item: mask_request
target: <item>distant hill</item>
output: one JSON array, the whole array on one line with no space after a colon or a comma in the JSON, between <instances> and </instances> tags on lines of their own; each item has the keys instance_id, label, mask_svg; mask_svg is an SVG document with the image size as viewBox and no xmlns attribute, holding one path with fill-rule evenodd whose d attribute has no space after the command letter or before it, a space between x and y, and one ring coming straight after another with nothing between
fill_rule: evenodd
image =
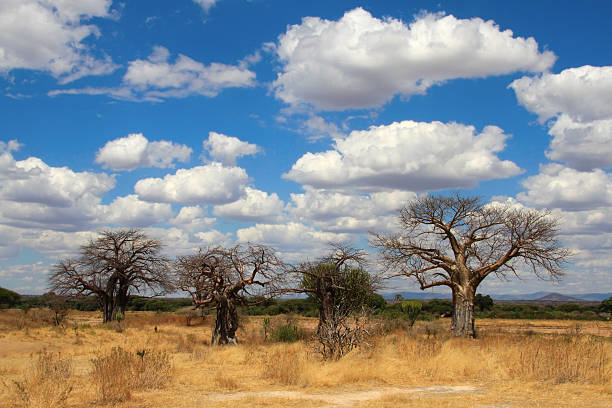
<instances>
[{"instance_id":1,"label":"distant hill","mask_svg":"<svg viewBox=\"0 0 612 408\"><path fill-rule=\"evenodd\" d=\"M580 302L600 302L607 298L612 297L612 293L596 293L574 294L562 294L551 292L536 292L524 294L490 294L494 300L505 300L549 302L565 302L569 303ZM383 294L383 298L392 300L398 293L405 299L418 299L422 300L439 299L452 299L451 293L414 292L398 292L396 293L389 293ZM485 295L488 293L481 293Z\"/></svg>"},{"instance_id":2,"label":"distant hill","mask_svg":"<svg viewBox=\"0 0 612 408\"><path fill-rule=\"evenodd\" d=\"M581 299L575 297L564 295L557 293L550 293L546 295L539 298L535 299L535 301L542 302L581 302L585 300Z\"/></svg>"}]
</instances>

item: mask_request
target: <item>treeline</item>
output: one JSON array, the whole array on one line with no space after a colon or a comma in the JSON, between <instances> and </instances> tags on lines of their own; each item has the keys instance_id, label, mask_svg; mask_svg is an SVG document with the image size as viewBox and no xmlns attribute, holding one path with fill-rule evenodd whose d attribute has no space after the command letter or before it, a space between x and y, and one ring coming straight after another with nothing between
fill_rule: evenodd
<instances>
[{"instance_id":1,"label":"treeline","mask_svg":"<svg viewBox=\"0 0 612 408\"><path fill-rule=\"evenodd\" d=\"M98 299L94 296L86 296L75 298L58 296L51 292L37 296L23 296L15 292L0 287L0 308L17 308L21 309L44 308L53 308L59 302L64 303L66 308L81 311L101 311ZM182 298L154 298L140 296L130 295L128 300L127 311L149 311L172 312L187 306L192 306L192 299Z\"/></svg>"},{"instance_id":2,"label":"treeline","mask_svg":"<svg viewBox=\"0 0 612 408\"><path fill-rule=\"evenodd\" d=\"M478 318L523 319L598 320L610 320L612 311L612 300L608 299L598 304L561 303L549 304L527 303L494 303L489 296L476 295L475 304L475 315ZM253 298L249 300L250 306L242 306L238 308L240 314L253 316L291 314L307 317L318 317L319 311L317 301L310 297L291 299L265 299ZM153 298L131 295L128 301L127 311L145 311L172 312L182 308L193 306L192 300L187 298ZM52 307L57 301L57 297L50 293L38 296L22 296L8 289L0 288L0 308L19 308L23 309ZM403 319L407 316L401 307L401 298L389 304L380 294L374 294L368 299L367 306L374 315L389 319ZM440 317L448 317L452 315L453 309L452 301L446 300L434 299L425 301L411 300L421 305L421 310L417 317L418 320L434 320ZM83 311L100 311L99 303L94 295L78 298L64 298L68 309Z\"/></svg>"},{"instance_id":3,"label":"treeline","mask_svg":"<svg viewBox=\"0 0 612 408\"><path fill-rule=\"evenodd\" d=\"M516 303L494 303L489 296L481 296L485 300L476 299L475 304L475 318L521 319L580 320L610 320L610 301L605 301L599 304L560 303L556 304ZM294 314L311 317L318 317L318 311L316 303L307 297L303 299L292 299L268 300L259 305L240 308L241 313L249 315L265 315ZM434 320L441 317L451 317L453 310L453 303L449 300L434 299L422 301L414 300L409 302L421 303L422 307L418 315L417 320ZM389 319L403 319L407 317L401 306L401 300L389 304L381 295L375 295L369 303L370 309L374 315Z\"/></svg>"}]
</instances>

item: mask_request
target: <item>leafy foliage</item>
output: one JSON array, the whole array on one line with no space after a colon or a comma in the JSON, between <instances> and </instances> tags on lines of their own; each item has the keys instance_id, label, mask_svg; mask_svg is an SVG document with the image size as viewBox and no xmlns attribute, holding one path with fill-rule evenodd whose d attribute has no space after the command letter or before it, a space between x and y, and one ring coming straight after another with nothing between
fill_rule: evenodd
<instances>
[{"instance_id":1,"label":"leafy foliage","mask_svg":"<svg viewBox=\"0 0 612 408\"><path fill-rule=\"evenodd\" d=\"M484 296L481 294L476 294L475 298L474 299L474 305L477 310L483 312L481 311L491 310L493 307L494 303L492 298L488 295Z\"/></svg>"},{"instance_id":2,"label":"leafy foliage","mask_svg":"<svg viewBox=\"0 0 612 408\"><path fill-rule=\"evenodd\" d=\"M0 287L0 308L11 308L19 304L21 300L21 295L11 290Z\"/></svg>"}]
</instances>

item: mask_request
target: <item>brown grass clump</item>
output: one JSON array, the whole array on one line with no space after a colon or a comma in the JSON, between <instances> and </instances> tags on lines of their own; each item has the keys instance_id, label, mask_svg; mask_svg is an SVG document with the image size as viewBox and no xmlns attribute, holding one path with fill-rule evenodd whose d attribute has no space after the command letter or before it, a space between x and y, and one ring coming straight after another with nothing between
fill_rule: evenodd
<instances>
[{"instance_id":1,"label":"brown grass clump","mask_svg":"<svg viewBox=\"0 0 612 408\"><path fill-rule=\"evenodd\" d=\"M264 377L282 385L308 385L309 369L308 358L305 346L299 342L292 344L282 344L271 346L267 350L263 360L262 373Z\"/></svg>"},{"instance_id":2,"label":"brown grass clump","mask_svg":"<svg viewBox=\"0 0 612 408\"><path fill-rule=\"evenodd\" d=\"M176 345L176 352L193 353L199 343L196 335L192 333L188 333L187 335L183 335L179 334L177 338Z\"/></svg>"},{"instance_id":3,"label":"brown grass clump","mask_svg":"<svg viewBox=\"0 0 612 408\"><path fill-rule=\"evenodd\" d=\"M101 354L92 360L93 368L92 376L98 388L99 402L114 403L130 399L132 391L139 390L157 388L164 386L171 376L172 366L169 353L144 349L136 351L127 351L120 347L111 349L110 354Z\"/></svg>"},{"instance_id":4,"label":"brown grass clump","mask_svg":"<svg viewBox=\"0 0 612 408\"><path fill-rule=\"evenodd\" d=\"M62 358L60 354L56 354L48 352L42 352L38 354L38 358L26 372L22 381L14 381L13 406L18 407L43 408L63 407L73 388L72 373L73 375L72 360L69 358Z\"/></svg>"},{"instance_id":5,"label":"brown grass clump","mask_svg":"<svg viewBox=\"0 0 612 408\"><path fill-rule=\"evenodd\" d=\"M218 370L214 376L214 380L218 387L223 390L232 391L238 389L239 385L235 378L222 372L221 370Z\"/></svg>"}]
</instances>

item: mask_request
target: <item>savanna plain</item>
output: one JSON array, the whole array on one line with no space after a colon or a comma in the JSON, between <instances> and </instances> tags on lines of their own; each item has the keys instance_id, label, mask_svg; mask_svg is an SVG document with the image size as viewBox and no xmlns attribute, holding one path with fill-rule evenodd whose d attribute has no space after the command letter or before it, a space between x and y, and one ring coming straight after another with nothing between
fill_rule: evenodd
<instances>
[{"instance_id":1,"label":"savanna plain","mask_svg":"<svg viewBox=\"0 0 612 408\"><path fill-rule=\"evenodd\" d=\"M310 339L318 323L315 318L275 316L265 325L262 317L244 317L237 335L238 346L209 346L213 317L193 319L188 326L186 317L177 313L127 312L124 321L101 325L100 313L72 311L60 327L45 323L44 310L35 309L25 313L21 310L0 310L0 407L89 407L93 406L138 407L488 407L612 407L612 322L579 321L476 320L478 336L475 340L448 336L449 319L416 323L413 328L398 327L373 319L369 324L371 336L357 348L334 362L321 359ZM289 325L299 328L299 340L292 342L280 342L270 337L266 331Z\"/></svg>"}]
</instances>

